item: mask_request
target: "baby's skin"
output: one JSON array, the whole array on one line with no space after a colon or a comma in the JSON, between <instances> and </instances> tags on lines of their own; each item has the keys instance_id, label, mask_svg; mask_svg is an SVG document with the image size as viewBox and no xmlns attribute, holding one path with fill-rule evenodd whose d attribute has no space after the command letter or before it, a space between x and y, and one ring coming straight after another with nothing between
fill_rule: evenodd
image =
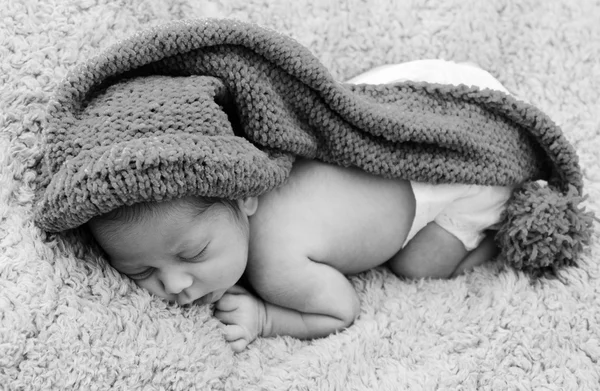
<instances>
[{"instance_id":1,"label":"baby's skin","mask_svg":"<svg viewBox=\"0 0 600 391\"><path fill-rule=\"evenodd\" d=\"M349 326L360 313L358 296L347 277L386 263L396 275L412 278L449 278L482 263L494 255L495 246L489 237L475 250L468 252L457 238L433 222L421 230L403 247L414 218L415 201L409 181L378 177L354 168L344 168L315 161L298 160L284 185L257 198L252 197L236 201L236 212L219 202L199 214L188 198L178 199L139 209L124 219L93 219L88 225L115 268L155 295L178 304L214 304L214 314L224 325L224 336L235 352L241 351L258 336L288 335L303 339L323 337ZM257 296L237 284L244 273Z\"/></svg>"},{"instance_id":2,"label":"baby's skin","mask_svg":"<svg viewBox=\"0 0 600 391\"><path fill-rule=\"evenodd\" d=\"M260 299L237 287L230 290L215 305L215 316L225 324L225 336L236 352L240 351L258 336L288 335L303 339L323 337L349 326L360 313L359 299L347 275L356 274L386 263L396 275L412 278L449 278L494 256L495 247L489 238L470 254L458 239L434 223L430 223L402 248L411 227L415 211L415 201L409 181L387 179L371 175L357 169L344 168L311 161L301 161L296 164L286 185L260 197L257 210L250 219L250 235L247 277Z\"/></svg>"},{"instance_id":3,"label":"baby's skin","mask_svg":"<svg viewBox=\"0 0 600 391\"><path fill-rule=\"evenodd\" d=\"M133 279L139 286L166 300L181 304L214 304L214 314L224 325L225 338L236 352L241 351L258 336L288 335L305 339L323 337L349 326L359 314L359 299L347 276L385 264L397 275L409 278L450 278L481 264L495 255L497 250L490 234L470 253L459 239L434 222L430 222L405 244L415 216L415 199L410 181L378 177L354 168L344 168L315 161L297 160L285 185L259 197L235 200L233 206L218 202L199 214L190 197L155 204L150 208L139 208L125 213L126 218L95 218L89 224L92 232L116 269ZM472 84L507 92L501 84L485 71L468 64L457 64L440 60L425 60L379 68L354 78L351 83L390 83L404 79L456 84ZM256 295L238 284L244 274Z\"/></svg>"}]
</instances>

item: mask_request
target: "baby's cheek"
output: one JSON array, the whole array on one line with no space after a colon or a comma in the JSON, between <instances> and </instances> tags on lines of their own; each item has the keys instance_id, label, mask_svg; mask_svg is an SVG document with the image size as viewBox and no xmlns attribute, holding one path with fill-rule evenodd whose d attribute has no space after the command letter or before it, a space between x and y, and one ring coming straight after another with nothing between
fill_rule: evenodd
<instances>
[{"instance_id":1,"label":"baby's cheek","mask_svg":"<svg viewBox=\"0 0 600 391\"><path fill-rule=\"evenodd\" d=\"M165 300L170 301L175 300L165 293L160 282L157 277L151 276L143 280L133 280L136 285L141 288L144 289L152 294Z\"/></svg>"}]
</instances>

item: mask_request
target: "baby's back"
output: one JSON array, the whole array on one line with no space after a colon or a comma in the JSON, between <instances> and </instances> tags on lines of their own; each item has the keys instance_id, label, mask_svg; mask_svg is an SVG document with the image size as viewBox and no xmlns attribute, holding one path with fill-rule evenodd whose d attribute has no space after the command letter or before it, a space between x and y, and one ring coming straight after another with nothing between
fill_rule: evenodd
<instances>
[{"instance_id":1,"label":"baby's back","mask_svg":"<svg viewBox=\"0 0 600 391\"><path fill-rule=\"evenodd\" d=\"M281 256L292 253L296 256L305 256L313 261L327 264L346 274L361 272L386 262L401 249L411 227L414 216L415 203L409 181L387 179L369 174L357 169L334 166L316 161L301 160L296 162L291 174L285 185L259 198L259 209L251 222L250 267L260 264L261 258Z\"/></svg>"}]
</instances>

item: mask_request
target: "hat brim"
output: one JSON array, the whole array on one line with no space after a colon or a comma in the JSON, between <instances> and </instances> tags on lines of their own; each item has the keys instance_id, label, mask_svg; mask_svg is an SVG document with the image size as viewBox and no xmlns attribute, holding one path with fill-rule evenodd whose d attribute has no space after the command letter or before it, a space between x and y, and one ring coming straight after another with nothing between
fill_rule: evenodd
<instances>
[{"instance_id":1,"label":"hat brim","mask_svg":"<svg viewBox=\"0 0 600 391\"><path fill-rule=\"evenodd\" d=\"M261 150L242 137L190 135L185 137L173 137L167 136L133 140L83 151L65 163L52 178L35 209L36 220L41 228L49 232L57 232L78 227L94 217L108 212L119 207L141 202L159 202L186 196L202 196L235 199L259 195L280 185L289 174L294 160L291 156L279 153L275 154Z\"/></svg>"}]
</instances>

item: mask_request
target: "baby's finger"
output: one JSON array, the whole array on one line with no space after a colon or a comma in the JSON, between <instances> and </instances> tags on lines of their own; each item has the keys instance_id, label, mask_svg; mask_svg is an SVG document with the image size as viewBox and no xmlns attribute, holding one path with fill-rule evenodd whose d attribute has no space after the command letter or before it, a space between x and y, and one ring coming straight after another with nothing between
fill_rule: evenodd
<instances>
[{"instance_id":1,"label":"baby's finger","mask_svg":"<svg viewBox=\"0 0 600 391\"><path fill-rule=\"evenodd\" d=\"M248 341L244 339L240 339L236 341L229 343L230 346L234 352L235 353L239 353L243 351L248 345Z\"/></svg>"},{"instance_id":2,"label":"baby's finger","mask_svg":"<svg viewBox=\"0 0 600 391\"><path fill-rule=\"evenodd\" d=\"M228 342L232 342L236 341L240 339L249 339L246 330L242 326L236 325L226 325L223 330L224 339Z\"/></svg>"},{"instance_id":3,"label":"baby's finger","mask_svg":"<svg viewBox=\"0 0 600 391\"><path fill-rule=\"evenodd\" d=\"M232 349L235 353L240 353L246 348L249 343L249 339L246 331L243 327L236 325L228 325L223 330L224 334L224 338L229 344Z\"/></svg>"},{"instance_id":4,"label":"baby's finger","mask_svg":"<svg viewBox=\"0 0 600 391\"><path fill-rule=\"evenodd\" d=\"M222 323L226 325L234 325L239 323L240 322L236 321L236 317L233 312L219 311L218 310L214 312L214 317L218 319Z\"/></svg>"},{"instance_id":5,"label":"baby's finger","mask_svg":"<svg viewBox=\"0 0 600 391\"><path fill-rule=\"evenodd\" d=\"M234 285L228 289L227 290L226 292L232 294L248 294L248 292L246 289L239 285Z\"/></svg>"},{"instance_id":6,"label":"baby's finger","mask_svg":"<svg viewBox=\"0 0 600 391\"><path fill-rule=\"evenodd\" d=\"M239 307L236 298L231 295L227 293L216 302L214 307L216 311L221 311L228 312L236 310Z\"/></svg>"}]
</instances>

